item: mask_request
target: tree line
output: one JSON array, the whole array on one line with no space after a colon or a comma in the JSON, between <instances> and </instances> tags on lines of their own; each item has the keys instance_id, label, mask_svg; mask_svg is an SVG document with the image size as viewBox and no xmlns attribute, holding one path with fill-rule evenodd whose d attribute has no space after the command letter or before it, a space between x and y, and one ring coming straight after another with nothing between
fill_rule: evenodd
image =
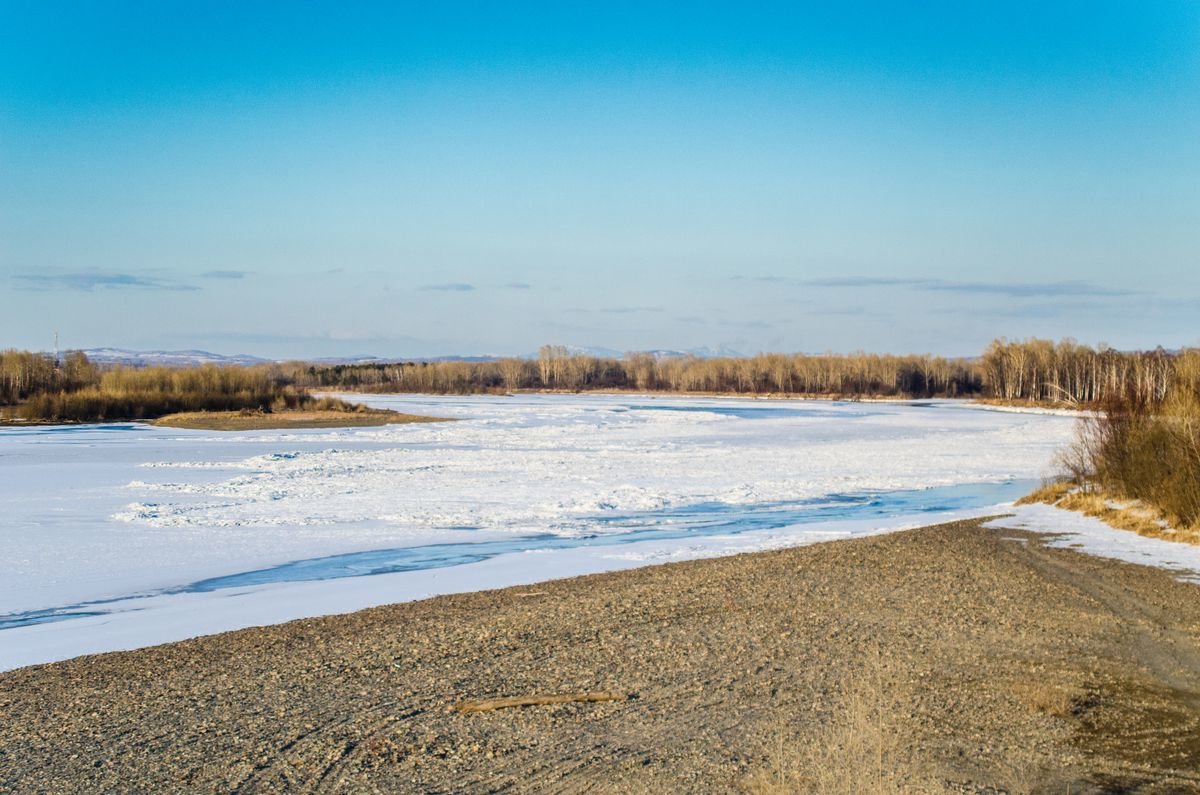
<instances>
[{"instance_id":1,"label":"tree line","mask_svg":"<svg viewBox=\"0 0 1200 795\"><path fill-rule=\"evenodd\" d=\"M80 352L69 352L61 359L46 354L12 350L0 352L0 405L9 407L2 416L29 421L74 422L151 419L178 412L248 410L268 412L305 408L318 403L307 391L296 386L284 368L277 365L248 367L220 367L211 364L192 368L145 367L97 367ZM322 400L320 408L342 408L343 401Z\"/></svg>"},{"instance_id":2,"label":"tree line","mask_svg":"<svg viewBox=\"0 0 1200 795\"><path fill-rule=\"evenodd\" d=\"M244 409L269 411L308 405L311 389L393 393L499 393L516 390L623 390L731 394L760 394L900 398L959 397L1096 407L1111 399L1126 398L1148 406L1164 404L1182 374L1200 360L1200 351L1118 351L1105 346L1095 348L1072 341L997 339L977 359L860 353L819 355L768 353L745 357L704 358L631 353L619 358L573 353L563 346L543 346L536 357L473 361L424 361L323 365L300 362L272 365L179 368L114 366L98 367L79 351L60 357L24 351L0 351L0 406L9 406L8 415L43 420L92 420L147 418L175 411Z\"/></svg>"},{"instance_id":3,"label":"tree line","mask_svg":"<svg viewBox=\"0 0 1200 795\"><path fill-rule=\"evenodd\" d=\"M296 384L315 388L386 392L467 393L521 390L618 390L867 397L971 397L1046 404L1097 405L1114 395L1133 395L1151 403L1165 400L1178 362L1196 352L1120 351L1101 345L1098 349L1066 339L1058 342L1033 338L1021 341L994 340L978 359L948 358L928 355L834 354L763 354L746 357L705 358L632 353L618 359L571 353L564 346L544 346L535 359L509 358L483 362L423 361L345 365L290 365Z\"/></svg>"},{"instance_id":4,"label":"tree line","mask_svg":"<svg viewBox=\"0 0 1200 795\"><path fill-rule=\"evenodd\" d=\"M1068 339L1057 343L1039 338L1016 342L998 338L987 347L980 361L981 375L988 396L1005 400L1094 405L1116 397L1128 397L1147 403L1162 403L1173 383L1178 365L1196 355L1196 351L1166 352L1161 347L1153 351L1121 352L1103 345L1095 349Z\"/></svg>"},{"instance_id":5,"label":"tree line","mask_svg":"<svg viewBox=\"0 0 1200 795\"><path fill-rule=\"evenodd\" d=\"M907 356L858 353L849 355L762 354L748 357L702 358L691 356L657 356L646 353L630 353L619 359L571 353L564 346L544 346L535 359L509 358L479 362L449 361L421 361L343 365L291 365L296 384L312 388L386 392L466 393L524 390L624 390L751 394L774 393L837 396L869 396L892 397L976 396L983 392L979 369L970 361L930 356Z\"/></svg>"},{"instance_id":6,"label":"tree line","mask_svg":"<svg viewBox=\"0 0 1200 795\"><path fill-rule=\"evenodd\" d=\"M98 377L98 370L81 351L67 352L61 360L47 354L13 350L1 350L0 355L0 404L12 405L20 402L33 395L63 391L74 391L94 383Z\"/></svg>"}]
</instances>

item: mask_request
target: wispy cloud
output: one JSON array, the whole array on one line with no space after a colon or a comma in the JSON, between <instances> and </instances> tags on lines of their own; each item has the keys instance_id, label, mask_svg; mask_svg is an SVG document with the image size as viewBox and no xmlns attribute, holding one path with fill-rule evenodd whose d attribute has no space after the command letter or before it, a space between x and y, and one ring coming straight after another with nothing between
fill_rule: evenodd
<instances>
[{"instance_id":1,"label":"wispy cloud","mask_svg":"<svg viewBox=\"0 0 1200 795\"><path fill-rule=\"evenodd\" d=\"M901 286L922 288L938 283L939 280L929 279L874 277L837 277L835 278L797 280L797 283L810 287L829 288L851 288Z\"/></svg>"},{"instance_id":2,"label":"wispy cloud","mask_svg":"<svg viewBox=\"0 0 1200 795\"><path fill-rule=\"evenodd\" d=\"M1081 281L1011 283L960 282L947 281L934 283L918 289L934 291L996 295L1002 295L1012 297L1056 297L1060 296L1089 297L1124 297L1137 294L1136 291L1107 288Z\"/></svg>"},{"instance_id":3,"label":"wispy cloud","mask_svg":"<svg viewBox=\"0 0 1200 795\"><path fill-rule=\"evenodd\" d=\"M423 285L419 289L423 291L460 292L468 292L476 290L473 284L457 283L447 283Z\"/></svg>"},{"instance_id":4,"label":"wispy cloud","mask_svg":"<svg viewBox=\"0 0 1200 795\"><path fill-rule=\"evenodd\" d=\"M858 317L870 315L874 316L879 314L878 309L869 309L859 306L857 307L834 307L814 309L805 311L805 315L824 316L839 316Z\"/></svg>"},{"instance_id":5,"label":"wispy cloud","mask_svg":"<svg viewBox=\"0 0 1200 795\"><path fill-rule=\"evenodd\" d=\"M921 291L1003 296L1018 298L1060 297L1123 297L1137 294L1136 291L1109 288L1082 281L1028 282L982 282L919 278L853 277L800 280L800 284L810 287L823 288L847 288L902 287Z\"/></svg>"},{"instance_id":6,"label":"wispy cloud","mask_svg":"<svg viewBox=\"0 0 1200 795\"><path fill-rule=\"evenodd\" d=\"M219 270L211 270L200 274L200 278L211 279L239 280L244 278L249 275L249 271L237 270Z\"/></svg>"},{"instance_id":7,"label":"wispy cloud","mask_svg":"<svg viewBox=\"0 0 1200 795\"><path fill-rule=\"evenodd\" d=\"M791 282L800 283L802 280L793 277L777 276L773 275L747 276L738 274L729 277L731 281L748 281L764 283L784 283Z\"/></svg>"},{"instance_id":8,"label":"wispy cloud","mask_svg":"<svg viewBox=\"0 0 1200 795\"><path fill-rule=\"evenodd\" d=\"M52 290L77 290L81 291L131 289L174 291L194 291L199 289L193 285L169 279L118 272L90 271L49 274L17 274L12 277L20 289L45 291Z\"/></svg>"},{"instance_id":9,"label":"wispy cloud","mask_svg":"<svg viewBox=\"0 0 1200 795\"><path fill-rule=\"evenodd\" d=\"M616 314L653 313L659 313L665 311L663 307L657 306L616 306L612 307L606 307L594 310L601 313Z\"/></svg>"},{"instance_id":10,"label":"wispy cloud","mask_svg":"<svg viewBox=\"0 0 1200 795\"><path fill-rule=\"evenodd\" d=\"M501 286L505 289L522 290L531 289L531 285L524 282L510 282Z\"/></svg>"},{"instance_id":11,"label":"wispy cloud","mask_svg":"<svg viewBox=\"0 0 1200 795\"><path fill-rule=\"evenodd\" d=\"M1069 317L1084 319L1096 317L1101 303L1085 295L1076 299L1028 303L997 303L985 306L952 306L929 309L931 314L983 317L1030 319L1051 319ZM1157 317L1193 317L1200 309L1200 299L1194 298L1167 299L1143 294L1131 294L1128 300L1117 302L1103 302L1103 318L1110 319L1118 317L1135 319L1144 318L1151 314Z\"/></svg>"},{"instance_id":12,"label":"wispy cloud","mask_svg":"<svg viewBox=\"0 0 1200 795\"><path fill-rule=\"evenodd\" d=\"M744 321L730 320L719 320L714 323L715 326L752 329L773 329L774 325L768 322L759 320Z\"/></svg>"},{"instance_id":13,"label":"wispy cloud","mask_svg":"<svg viewBox=\"0 0 1200 795\"><path fill-rule=\"evenodd\" d=\"M754 320L745 321L690 315L675 318L677 322L701 325L722 327L752 329L772 329L776 326L766 321Z\"/></svg>"}]
</instances>

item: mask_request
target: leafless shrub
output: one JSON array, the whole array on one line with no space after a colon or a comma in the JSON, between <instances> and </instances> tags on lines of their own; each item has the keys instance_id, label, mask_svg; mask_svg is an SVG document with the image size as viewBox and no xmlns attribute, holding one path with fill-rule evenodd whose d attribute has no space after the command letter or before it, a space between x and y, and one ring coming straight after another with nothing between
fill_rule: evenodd
<instances>
[{"instance_id":1,"label":"leafless shrub","mask_svg":"<svg viewBox=\"0 0 1200 795\"><path fill-rule=\"evenodd\" d=\"M1081 419L1074 442L1058 455L1061 485L1044 488L1029 496L1029 500L1050 502L1100 517L1111 524L1149 535L1171 535L1172 531L1194 538L1200 530L1200 393L1200 357L1189 354L1181 358L1176 380L1161 401L1151 402L1134 393L1107 399L1100 410ZM1132 507L1113 505L1113 500L1133 503Z\"/></svg>"}]
</instances>

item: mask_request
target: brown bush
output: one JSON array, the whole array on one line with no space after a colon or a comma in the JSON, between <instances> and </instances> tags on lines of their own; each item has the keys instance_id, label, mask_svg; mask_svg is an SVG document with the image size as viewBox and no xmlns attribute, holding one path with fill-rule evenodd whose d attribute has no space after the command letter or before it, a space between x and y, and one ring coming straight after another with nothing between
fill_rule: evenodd
<instances>
[{"instance_id":1,"label":"brown bush","mask_svg":"<svg viewBox=\"0 0 1200 795\"><path fill-rule=\"evenodd\" d=\"M1095 489L1115 497L1137 500L1157 510L1167 522L1179 528L1194 529L1200 526L1200 398L1190 377L1175 384L1163 402L1157 404L1127 396L1107 401L1102 411L1081 420L1076 442L1059 458L1066 478L1084 491Z\"/></svg>"}]
</instances>

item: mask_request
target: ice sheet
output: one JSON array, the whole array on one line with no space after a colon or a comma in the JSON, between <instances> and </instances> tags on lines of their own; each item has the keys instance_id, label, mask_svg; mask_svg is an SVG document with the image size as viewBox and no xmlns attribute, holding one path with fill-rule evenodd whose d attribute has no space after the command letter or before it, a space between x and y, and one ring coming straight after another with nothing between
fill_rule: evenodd
<instances>
[{"instance_id":1,"label":"ice sheet","mask_svg":"<svg viewBox=\"0 0 1200 795\"><path fill-rule=\"evenodd\" d=\"M470 544L542 534L568 540L629 531L639 518L708 503L731 510L837 495L994 483L1045 475L1055 450L1071 436L1072 417L981 411L954 402L865 403L558 395L505 397L370 397L371 405L456 418L461 422L376 428L222 434L130 425L0 429L0 616L156 592L203 580L329 555L447 543ZM572 557L603 554L558 550L552 566L538 553L516 553L480 563L473 571L506 573L498 581L446 570L252 588L218 606L194 594L154 596L184 635L393 600L426 579L468 588L573 574ZM158 643L164 635L132 630L137 618L106 616L0 631L0 658L12 660L12 645L55 636L63 654L122 647L122 636ZM637 565L715 549L711 540L674 539L650 553L633 544L603 553L604 566ZM83 641L87 621L106 628L94 640ZM406 576L411 583L394 589L385 582Z\"/></svg>"}]
</instances>

